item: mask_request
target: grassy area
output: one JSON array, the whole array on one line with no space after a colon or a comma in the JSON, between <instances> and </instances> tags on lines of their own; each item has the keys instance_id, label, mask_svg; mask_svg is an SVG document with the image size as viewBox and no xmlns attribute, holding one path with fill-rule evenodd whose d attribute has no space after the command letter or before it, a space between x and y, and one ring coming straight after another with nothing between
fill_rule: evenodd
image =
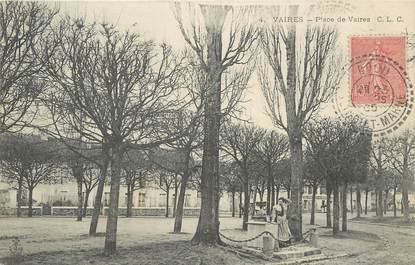
<instances>
[{"instance_id":1,"label":"grassy area","mask_svg":"<svg viewBox=\"0 0 415 265\"><path fill-rule=\"evenodd\" d=\"M400 216L396 217L390 216L385 216L382 218L374 216L375 217L363 217L350 219L353 221L362 221L370 223L379 224L387 224L401 226L414 226L415 228L415 219L413 218L412 218L408 221L403 218L405 217Z\"/></svg>"},{"instance_id":2,"label":"grassy area","mask_svg":"<svg viewBox=\"0 0 415 265\"><path fill-rule=\"evenodd\" d=\"M67 251L45 252L38 253L24 256L21 264L118 264L163 265L180 265L191 264L197 265L201 264L206 265L231 265L254 264L263 264L265 261L257 259L247 259L217 247L192 246L187 240L183 241L156 243L152 243L140 246L118 249L117 255L110 257L106 257L102 255L102 249L77 250ZM13 262L13 258L9 258L0 259L0 263L9 264L18 264Z\"/></svg>"},{"instance_id":3,"label":"grassy area","mask_svg":"<svg viewBox=\"0 0 415 265\"><path fill-rule=\"evenodd\" d=\"M21 264L140 264L140 265L183 264L225 265L260 264L265 261L257 259L251 260L219 248L214 248L198 246L193 246L189 243L197 226L197 218L184 218L183 233L179 234L172 234L174 219L170 218L120 218L117 237L117 254L111 258L103 256L104 236L94 237L88 237L89 219L78 222L71 218L1 218L0 223L0 264L20 264L16 261L21 260ZM223 218L220 223L224 230L239 230L242 220L237 218ZM98 231L101 235L105 230L105 219L103 218L99 222Z\"/></svg>"},{"instance_id":4,"label":"grassy area","mask_svg":"<svg viewBox=\"0 0 415 265\"><path fill-rule=\"evenodd\" d=\"M220 247L193 246L189 243L197 226L197 218L185 218L183 226L183 234L170 234L175 220L168 218L120 218L117 239L117 255L110 257L103 256L104 236L88 237L86 233L89 227L89 219L77 222L71 218L5 218L0 220L0 264L104 264L177 265L185 264L198 265L223 265L264 264L265 261L254 257L248 258L242 255L227 251ZM325 253L336 254L341 252L356 253L376 247L379 243L379 239L375 236L363 232L351 231L340 235L341 239L332 237L330 229L320 227L316 230L320 236L319 243ZM222 218L221 223L221 231L231 238L242 239L247 238L247 232L240 229L242 220L238 218ZM105 218L99 222L98 230L102 235L105 230ZM309 229L310 225L304 225L304 232ZM320 219L324 221L323 214Z\"/></svg>"}]
</instances>

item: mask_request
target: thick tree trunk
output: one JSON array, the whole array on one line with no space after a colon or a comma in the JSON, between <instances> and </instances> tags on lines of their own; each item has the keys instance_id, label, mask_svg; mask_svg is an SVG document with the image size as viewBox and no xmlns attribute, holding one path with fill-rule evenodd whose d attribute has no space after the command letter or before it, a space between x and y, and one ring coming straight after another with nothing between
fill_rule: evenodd
<instances>
[{"instance_id":1,"label":"thick tree trunk","mask_svg":"<svg viewBox=\"0 0 415 265\"><path fill-rule=\"evenodd\" d=\"M383 193L382 189L378 189L377 192L377 215L381 218L383 218Z\"/></svg>"},{"instance_id":2,"label":"thick tree trunk","mask_svg":"<svg viewBox=\"0 0 415 265\"><path fill-rule=\"evenodd\" d=\"M256 201L257 193L257 188L256 186L253 190L254 194L253 195L253 206L251 214L252 217L255 216Z\"/></svg>"},{"instance_id":3,"label":"thick tree trunk","mask_svg":"<svg viewBox=\"0 0 415 265\"><path fill-rule=\"evenodd\" d=\"M241 185L241 188L239 194L239 218L242 218L243 212L243 206L242 201L243 201L242 197L243 189L243 185Z\"/></svg>"},{"instance_id":4,"label":"thick tree trunk","mask_svg":"<svg viewBox=\"0 0 415 265\"><path fill-rule=\"evenodd\" d=\"M28 201L28 217L32 217L33 215L33 188L29 187L28 192L29 193L28 196L29 196Z\"/></svg>"},{"instance_id":5,"label":"thick tree trunk","mask_svg":"<svg viewBox=\"0 0 415 265\"><path fill-rule=\"evenodd\" d=\"M343 196L342 201L342 231L347 231L347 185L345 184L343 185L342 198Z\"/></svg>"},{"instance_id":6,"label":"thick tree trunk","mask_svg":"<svg viewBox=\"0 0 415 265\"><path fill-rule=\"evenodd\" d=\"M331 228L332 227L331 214L331 197L332 191L331 186L327 185L326 187L327 193L327 201L326 206L327 204L326 217L326 226L327 228Z\"/></svg>"},{"instance_id":7,"label":"thick tree trunk","mask_svg":"<svg viewBox=\"0 0 415 265\"><path fill-rule=\"evenodd\" d=\"M402 199L404 220L408 221L410 220L409 209L408 189L408 185L404 185L402 188ZM406 182L405 184L407 184Z\"/></svg>"},{"instance_id":8,"label":"thick tree trunk","mask_svg":"<svg viewBox=\"0 0 415 265\"><path fill-rule=\"evenodd\" d=\"M121 143L115 143L113 146L113 153L111 167L110 197L110 199L107 220L105 240L105 255L110 255L115 254L116 250L117 226L118 217L119 201L119 197L121 174L121 163L123 155L121 149Z\"/></svg>"},{"instance_id":9,"label":"thick tree trunk","mask_svg":"<svg viewBox=\"0 0 415 265\"><path fill-rule=\"evenodd\" d=\"M272 208L275 204L275 200L276 202L275 197L276 191L275 186L274 179L272 179L271 192L271 202L270 211L272 211Z\"/></svg>"},{"instance_id":10,"label":"thick tree trunk","mask_svg":"<svg viewBox=\"0 0 415 265\"><path fill-rule=\"evenodd\" d=\"M356 189L356 202L357 208L356 206L357 213L357 217L360 218L361 216L362 211L361 200L361 193L360 186L361 185L357 184Z\"/></svg>"},{"instance_id":11,"label":"thick tree trunk","mask_svg":"<svg viewBox=\"0 0 415 265\"><path fill-rule=\"evenodd\" d=\"M387 200L388 202L388 195L389 191L387 190L385 190L385 194L383 206L383 211L386 216L387 212L388 206Z\"/></svg>"},{"instance_id":12,"label":"thick tree trunk","mask_svg":"<svg viewBox=\"0 0 415 265\"><path fill-rule=\"evenodd\" d=\"M367 187L365 190L365 215L367 215L368 205L368 194L369 190Z\"/></svg>"},{"instance_id":13,"label":"thick tree trunk","mask_svg":"<svg viewBox=\"0 0 415 265\"><path fill-rule=\"evenodd\" d=\"M402 199L404 220L408 222L410 219L409 208L408 187L413 185L411 184L414 184L410 182L410 168L409 170L410 155L411 147L409 147L409 145L408 141L405 141L404 150L403 165L402 169L403 173L402 180Z\"/></svg>"},{"instance_id":14,"label":"thick tree trunk","mask_svg":"<svg viewBox=\"0 0 415 265\"><path fill-rule=\"evenodd\" d=\"M22 177L20 176L18 181L17 198L17 217L21 217L21 211L22 197L23 181Z\"/></svg>"},{"instance_id":15,"label":"thick tree trunk","mask_svg":"<svg viewBox=\"0 0 415 265\"><path fill-rule=\"evenodd\" d=\"M279 199L280 186L277 186L276 189L275 198L274 196L275 200L273 202L273 207L276 203L277 205L278 197Z\"/></svg>"},{"instance_id":16,"label":"thick tree trunk","mask_svg":"<svg viewBox=\"0 0 415 265\"><path fill-rule=\"evenodd\" d=\"M261 203L263 203L264 190L262 186L262 190L258 190L259 198Z\"/></svg>"},{"instance_id":17,"label":"thick tree trunk","mask_svg":"<svg viewBox=\"0 0 415 265\"><path fill-rule=\"evenodd\" d=\"M187 169L182 176L182 177L179 194L176 211L175 218L174 229L174 233L179 233L181 232L183 216L184 212L184 202L186 189L187 183L189 179L190 173L189 175L189 170Z\"/></svg>"},{"instance_id":18,"label":"thick tree trunk","mask_svg":"<svg viewBox=\"0 0 415 265\"><path fill-rule=\"evenodd\" d=\"M195 243L215 244L220 242L219 234L218 211L218 205L219 151L219 138L220 126L221 104L221 75L223 70L222 61L222 27L229 9L227 6L200 5L205 24L206 30L207 60L206 64L208 85L206 89L206 98L204 108L205 112L203 149L201 183L201 210L197 229L192 241Z\"/></svg>"},{"instance_id":19,"label":"thick tree trunk","mask_svg":"<svg viewBox=\"0 0 415 265\"><path fill-rule=\"evenodd\" d=\"M339 210L339 195L338 186L339 185L335 184L333 186L333 235L337 235L339 232L339 221L340 217Z\"/></svg>"},{"instance_id":20,"label":"thick tree trunk","mask_svg":"<svg viewBox=\"0 0 415 265\"><path fill-rule=\"evenodd\" d=\"M78 199L77 206L78 211L77 214L77 221L82 221L83 211L82 213L83 208L83 204L82 187L82 175L77 175L76 177L75 175L77 182L77 195Z\"/></svg>"},{"instance_id":21,"label":"thick tree trunk","mask_svg":"<svg viewBox=\"0 0 415 265\"><path fill-rule=\"evenodd\" d=\"M235 217L235 192L233 189L232 194L232 217Z\"/></svg>"},{"instance_id":22,"label":"thick tree trunk","mask_svg":"<svg viewBox=\"0 0 415 265\"><path fill-rule=\"evenodd\" d=\"M270 168L268 165L268 171L267 188L267 197L266 210L268 216L269 214L270 216L272 207L271 203L271 199L272 193L271 189L272 185L272 177L270 175Z\"/></svg>"},{"instance_id":23,"label":"thick tree trunk","mask_svg":"<svg viewBox=\"0 0 415 265\"><path fill-rule=\"evenodd\" d=\"M169 197L170 189L168 186L166 189L166 204L165 217L168 218L169 216Z\"/></svg>"},{"instance_id":24,"label":"thick tree trunk","mask_svg":"<svg viewBox=\"0 0 415 265\"><path fill-rule=\"evenodd\" d=\"M131 217L132 215L133 197L135 187L136 186L132 183L127 186L127 206L126 217Z\"/></svg>"},{"instance_id":25,"label":"thick tree trunk","mask_svg":"<svg viewBox=\"0 0 415 265\"><path fill-rule=\"evenodd\" d=\"M244 207L243 220L243 224L242 229L245 231L247 231L247 224L249 216L250 196L249 187L249 183L247 179L245 179L244 188Z\"/></svg>"},{"instance_id":26,"label":"thick tree trunk","mask_svg":"<svg viewBox=\"0 0 415 265\"><path fill-rule=\"evenodd\" d=\"M88 205L89 197L91 190L87 189L85 191L84 205L83 209L84 207L83 212L83 217L86 217Z\"/></svg>"},{"instance_id":27,"label":"thick tree trunk","mask_svg":"<svg viewBox=\"0 0 415 265\"><path fill-rule=\"evenodd\" d=\"M393 196L393 207L394 217L398 216L397 215L397 211L396 198L396 186L394 187Z\"/></svg>"},{"instance_id":28,"label":"thick tree trunk","mask_svg":"<svg viewBox=\"0 0 415 265\"><path fill-rule=\"evenodd\" d=\"M92 215L90 227L89 232L89 236L95 236L96 234L99 216L101 212L102 198L105 182L106 177L109 164L108 158L107 160L106 158L100 170L100 174L98 182L97 189L95 197L93 214Z\"/></svg>"},{"instance_id":29,"label":"thick tree trunk","mask_svg":"<svg viewBox=\"0 0 415 265\"><path fill-rule=\"evenodd\" d=\"M315 185L317 184L313 185L312 195L312 199L311 212L310 224L313 225L315 224L315 205L317 189L317 185Z\"/></svg>"},{"instance_id":30,"label":"thick tree trunk","mask_svg":"<svg viewBox=\"0 0 415 265\"><path fill-rule=\"evenodd\" d=\"M174 183L174 190L173 207L173 216L175 219L177 209L177 205L178 189L178 183L177 176L179 175L175 174Z\"/></svg>"},{"instance_id":31,"label":"thick tree trunk","mask_svg":"<svg viewBox=\"0 0 415 265\"><path fill-rule=\"evenodd\" d=\"M353 188L354 187L350 186L350 211L352 215L353 213L353 195L352 197L353 193Z\"/></svg>"},{"instance_id":32,"label":"thick tree trunk","mask_svg":"<svg viewBox=\"0 0 415 265\"><path fill-rule=\"evenodd\" d=\"M300 119L297 115L296 104L297 71L296 66L297 62L296 57L296 23L289 23L287 27L286 41L287 75L287 89L285 99L288 133L291 158L291 177L290 198L292 202L289 207L287 214L290 229L295 240L301 240L302 236L302 197L303 164L302 143L302 127ZM289 7L289 16L297 16L298 6L293 5Z\"/></svg>"}]
</instances>

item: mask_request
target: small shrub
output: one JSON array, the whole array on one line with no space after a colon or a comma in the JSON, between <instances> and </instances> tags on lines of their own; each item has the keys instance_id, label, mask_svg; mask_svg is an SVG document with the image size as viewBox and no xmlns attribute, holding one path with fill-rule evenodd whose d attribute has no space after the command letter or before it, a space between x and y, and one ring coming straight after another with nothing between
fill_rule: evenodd
<instances>
[{"instance_id":1,"label":"small shrub","mask_svg":"<svg viewBox=\"0 0 415 265\"><path fill-rule=\"evenodd\" d=\"M11 242L9 246L10 258L11 264L21 264L23 261L23 248L19 239L20 238L15 237Z\"/></svg>"}]
</instances>

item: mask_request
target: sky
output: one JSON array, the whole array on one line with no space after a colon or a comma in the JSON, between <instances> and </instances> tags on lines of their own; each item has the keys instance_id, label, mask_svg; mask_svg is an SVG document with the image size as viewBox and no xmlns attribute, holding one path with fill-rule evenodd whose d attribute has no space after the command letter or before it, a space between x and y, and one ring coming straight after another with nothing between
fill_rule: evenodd
<instances>
[{"instance_id":1,"label":"sky","mask_svg":"<svg viewBox=\"0 0 415 265\"><path fill-rule=\"evenodd\" d=\"M306 1L254 1L244 2L253 5L259 4L270 5L280 2L300 3L299 16L303 16L308 19L312 19L314 24L317 17L337 19L341 16L345 18L345 22L340 23L334 22L339 30L339 48L344 54L344 62L346 62L350 54L349 40L350 36L363 35L377 36L388 35L398 35L407 32L415 32L415 18L413 14L415 10L415 1L363 1L335 1L316 1L318 9L312 13ZM171 2L163 1L124 1L120 2L110 1L60 1L58 2L48 2L52 5L59 5L61 12L74 16L84 17L91 21L106 21L117 25L122 29L126 29L140 33L143 37L160 42L167 42L177 49L183 49L186 45L171 9ZM245 105L244 117L250 119L261 127L274 128L270 119L265 112L265 104L255 72L254 73L245 96L248 101ZM398 16L403 18L404 22L394 22L388 23L376 21L379 16L383 21L389 16L394 19ZM335 112L331 103L323 107L322 115L331 115ZM349 22L351 16L352 20L362 18L370 18L371 22ZM409 119L408 126L414 127L414 110ZM415 79L413 66L408 66L411 79ZM215 1L216 4L227 3L242 3L237 1ZM330 9L332 3L341 3L337 9ZM300 32L307 23L302 23L297 25ZM341 86L348 86L344 82ZM301 39L301 33L297 36ZM212 3L212 1L203 1L207 2ZM334 65L332 67L340 67Z\"/></svg>"}]
</instances>

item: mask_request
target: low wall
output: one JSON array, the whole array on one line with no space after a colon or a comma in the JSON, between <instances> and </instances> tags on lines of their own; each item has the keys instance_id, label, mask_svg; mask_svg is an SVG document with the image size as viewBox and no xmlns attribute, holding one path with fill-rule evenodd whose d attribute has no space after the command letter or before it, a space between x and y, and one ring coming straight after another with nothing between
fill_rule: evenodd
<instances>
[{"instance_id":1,"label":"low wall","mask_svg":"<svg viewBox=\"0 0 415 265\"><path fill-rule=\"evenodd\" d=\"M165 208L161 207L153 207L151 208L132 208L131 211L132 216L165 216ZM123 216L125 216L127 212L127 208L125 207L119 207L118 211L118 215ZM104 215L108 215L108 207L104 207L104 212L103 210ZM169 211L170 215L172 213L172 209L170 209Z\"/></svg>"},{"instance_id":2,"label":"low wall","mask_svg":"<svg viewBox=\"0 0 415 265\"><path fill-rule=\"evenodd\" d=\"M165 207L138 207L136 208L132 208L132 216L165 216ZM70 217L77 216L78 208L73 206L52 206L51 209L51 214L48 216L65 216ZM184 217L198 217L200 213L200 208L184 208ZM16 208L2 208L0 211L0 215L7 216L16 216ZM42 207L33 207L33 216L42 216ZM126 216L126 207L119 207L119 216ZM28 216L28 207L22 207L21 210L22 216ZM88 216L92 216L93 210L94 208L88 206L86 214ZM225 211L220 211L220 216L231 216L231 212ZM108 215L108 207L104 207L102 214ZM173 210L171 207L169 210L169 216L172 217L173 215Z\"/></svg>"},{"instance_id":3,"label":"low wall","mask_svg":"<svg viewBox=\"0 0 415 265\"><path fill-rule=\"evenodd\" d=\"M0 211L0 215L7 216L17 216L17 208L2 208ZM42 216L42 207L32 207L32 216ZM21 211L21 216L28 216L29 210L28 206L21 206L20 213Z\"/></svg>"},{"instance_id":4,"label":"low wall","mask_svg":"<svg viewBox=\"0 0 415 265\"><path fill-rule=\"evenodd\" d=\"M166 210L166 208L162 207L136 207L138 208L133 208L131 209L132 213L131 212L132 216L165 216ZM184 216L199 216L200 210L200 208L184 208ZM127 207L120 207L118 211L120 216L125 216L127 211ZM108 207L104 207L104 215L108 215ZM169 216L173 216L173 208L169 208Z\"/></svg>"},{"instance_id":5,"label":"low wall","mask_svg":"<svg viewBox=\"0 0 415 265\"><path fill-rule=\"evenodd\" d=\"M78 207L68 206L55 206L51 207L51 215L54 216L77 216L78 212ZM95 208L89 207L86 210L86 216L92 216L93 210Z\"/></svg>"}]
</instances>

